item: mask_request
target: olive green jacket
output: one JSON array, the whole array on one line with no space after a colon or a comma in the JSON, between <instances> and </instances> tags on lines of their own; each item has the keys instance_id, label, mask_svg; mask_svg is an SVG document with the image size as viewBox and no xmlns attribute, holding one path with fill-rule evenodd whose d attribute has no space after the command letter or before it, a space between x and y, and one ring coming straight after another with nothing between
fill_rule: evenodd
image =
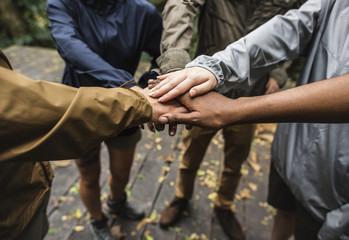
<instances>
[{"instance_id":1,"label":"olive green jacket","mask_svg":"<svg viewBox=\"0 0 349 240\"><path fill-rule=\"evenodd\" d=\"M190 62L190 49L193 38L195 16L200 13L198 25L198 36L195 56L204 54L211 55L222 50L231 43L244 36L246 33L262 24L275 15L284 13L289 9L299 7L298 0L168 0L163 11L163 32L161 46L161 55L157 60L161 73L166 73L184 68L187 63ZM280 87L284 86L287 80L286 68L280 68L270 72L270 77L274 78L278 83ZM260 95L264 93L266 83L268 79L267 77L255 87L250 95ZM233 97L245 96L246 94L236 91L237 93L226 95Z\"/></svg>"},{"instance_id":2,"label":"olive green jacket","mask_svg":"<svg viewBox=\"0 0 349 240\"><path fill-rule=\"evenodd\" d=\"M9 70L10 64L4 54L0 51L0 160L0 239L14 239L28 224L50 189L53 173L49 163L43 161L75 158L79 157L91 148L99 144L107 138L115 136L126 127L136 126L150 120L152 112L151 106L144 96L134 91L122 88L110 89L93 87L75 88L59 84L42 81L34 81L22 75Z\"/></svg>"}]
</instances>

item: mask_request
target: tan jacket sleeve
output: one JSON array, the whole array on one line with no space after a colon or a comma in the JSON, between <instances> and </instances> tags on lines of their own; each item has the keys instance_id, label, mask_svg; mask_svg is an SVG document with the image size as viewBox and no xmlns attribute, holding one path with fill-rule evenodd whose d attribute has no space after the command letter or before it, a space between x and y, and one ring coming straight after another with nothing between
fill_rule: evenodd
<instances>
[{"instance_id":1,"label":"tan jacket sleeve","mask_svg":"<svg viewBox=\"0 0 349 240\"><path fill-rule=\"evenodd\" d=\"M184 68L187 63L191 61L190 56L191 39L193 34L194 20L200 9L204 4L206 0L168 0L163 11L163 29L161 45L161 56L157 60L160 70L162 74Z\"/></svg>"},{"instance_id":2,"label":"tan jacket sleeve","mask_svg":"<svg viewBox=\"0 0 349 240\"><path fill-rule=\"evenodd\" d=\"M144 96L134 91L120 88L112 89L89 87L75 88L59 84L42 81L34 81L10 70L0 67L0 143L0 162L9 160L30 161L66 159L79 157L87 151L109 137L115 136L123 129L141 124L151 119L152 111L151 106Z\"/></svg>"}]
</instances>

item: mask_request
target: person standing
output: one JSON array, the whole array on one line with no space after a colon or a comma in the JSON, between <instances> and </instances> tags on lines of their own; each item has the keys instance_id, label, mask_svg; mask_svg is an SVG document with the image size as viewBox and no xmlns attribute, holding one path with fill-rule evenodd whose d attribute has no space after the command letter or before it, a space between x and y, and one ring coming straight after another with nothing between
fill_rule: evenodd
<instances>
[{"instance_id":1,"label":"person standing","mask_svg":"<svg viewBox=\"0 0 349 240\"><path fill-rule=\"evenodd\" d=\"M167 78L181 82L182 89L175 89L176 95L165 96L169 100L195 88L199 95L214 89L222 93L246 84L250 86L259 79L260 75L278 66L285 61L292 60L300 56L305 56L306 61L300 77L297 82L297 86L302 86L300 94L306 94L303 89L313 89L315 93L320 95L324 92L325 98L335 98L324 106L323 110L320 105L323 101L312 101L299 108L296 104L289 109L297 116L291 116L289 122L284 118L280 107L273 109L273 104L267 104L268 110L266 115L262 109L245 117L247 121L259 116L265 117L269 114L283 122L277 128L271 150L272 160L272 168L270 173L268 202L277 209L289 212L294 217L285 219L291 231L297 240L336 240L349 238L349 192L348 183L349 155L348 142L349 124L324 124L325 120L332 123L347 122L338 120L342 114L347 120L346 109L342 107L346 102L342 86L347 84L349 69L348 53L349 39L349 2L337 0L309 0L298 9L288 11L285 15L276 17L241 39L229 45L226 49L211 56L203 55L186 65L186 69L167 76ZM261 98L245 98L241 101L235 100L246 106ZM288 239L284 228L279 236L274 235L275 239ZM154 89L161 95L170 93L171 87L164 90ZM272 99L285 103L281 98L283 94L275 94ZM316 120L312 113L318 117L317 111L325 115L324 119ZM291 92L304 101L308 99L300 96L296 90ZM305 110L308 117L296 117ZM332 89L338 91L338 95L335 93L325 94ZM240 107L231 102L230 107ZM239 122L239 116L231 116ZM172 82L169 86L177 86ZM296 119L298 123L290 123ZM326 111L327 107L334 110ZM307 122L301 124L301 119ZM332 84L339 84L335 88Z\"/></svg>"},{"instance_id":2,"label":"person standing","mask_svg":"<svg viewBox=\"0 0 349 240\"><path fill-rule=\"evenodd\" d=\"M140 0L79 0L75 1L63 0L48 0L47 5L47 11L50 22L50 27L58 52L65 61L66 65L62 81L65 84L76 87L87 86L98 86L108 88L118 87L132 79L143 51L147 52L153 58L151 69L156 66L155 60L160 54L159 46L162 29L162 22L160 14L150 3ZM127 185L137 142L142 138L138 126L124 131L114 138L105 140L109 153L110 159L110 174L109 178L110 194L107 201L110 213L133 220L138 220L144 217L144 210L128 201L125 190ZM98 239L111 239L106 217L101 208L99 179L100 173L100 145L76 161L80 174L80 196L91 217L91 230ZM135 83L130 83L127 87L133 87ZM148 73L148 77L153 75Z\"/></svg>"},{"instance_id":3,"label":"person standing","mask_svg":"<svg viewBox=\"0 0 349 240\"><path fill-rule=\"evenodd\" d=\"M198 24L198 37L195 56L203 54L211 55L216 52L222 50L232 42L237 40L275 15L285 13L288 9L300 6L299 1L269 1L211 0L200 0L188 1L168 0L163 11L163 23L164 27L161 44L161 55L157 60L161 73L164 74L184 68L190 60L190 51L195 17L200 12ZM248 156L255 129L255 124L228 126L221 129L225 141L224 154L224 162L218 185L217 197L214 202L214 210L221 226L230 239L244 239L243 233L240 224L231 210L231 205L241 177L240 169L242 164ZM171 203L162 211L159 223L161 227L166 228L179 220L193 193L196 174L204 157L207 148L211 140L218 131L194 126L190 131L185 132L183 140L186 147L178 172L175 196ZM285 70L280 68L270 74L265 74L260 81L247 91L243 88L224 94L233 98L244 96L253 96L272 93L276 91L285 84L287 77Z\"/></svg>"}]
</instances>

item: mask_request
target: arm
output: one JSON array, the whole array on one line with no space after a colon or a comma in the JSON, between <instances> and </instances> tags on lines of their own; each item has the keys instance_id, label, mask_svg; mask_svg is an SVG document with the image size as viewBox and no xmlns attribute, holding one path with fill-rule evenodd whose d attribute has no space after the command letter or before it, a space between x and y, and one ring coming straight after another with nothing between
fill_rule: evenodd
<instances>
[{"instance_id":1,"label":"arm","mask_svg":"<svg viewBox=\"0 0 349 240\"><path fill-rule=\"evenodd\" d=\"M233 124L284 122L305 122L328 123L349 123L349 73L341 76L319 82L313 83L267 95L253 97L241 98L233 100L225 97L215 92L211 92L199 97L191 98L186 94L178 99L191 111L187 114L165 114L160 118L160 122L165 123L182 123L206 127L217 128Z\"/></svg>"},{"instance_id":2,"label":"arm","mask_svg":"<svg viewBox=\"0 0 349 240\"><path fill-rule=\"evenodd\" d=\"M295 58L306 52L307 47L311 40L321 14L323 1L310 0L299 9L290 11L283 16L277 16L246 36L231 44L224 50L217 53L212 56L207 56L203 55L198 57L193 61L186 65L189 70L178 74L183 75L180 77L181 85L177 82L170 87L161 84L155 87L151 96L156 97L163 96L164 99L168 100L178 96L195 87L197 93L201 94L212 89L212 85L215 85L216 90L222 93L225 93L235 88L249 89L254 83L261 76L284 63L284 62ZM210 71L216 78L216 86L210 77L210 83L203 86L197 86L198 81L201 85L205 79L191 79L191 67L201 67ZM167 77L176 78L172 75L164 75L165 80Z\"/></svg>"},{"instance_id":3,"label":"arm","mask_svg":"<svg viewBox=\"0 0 349 240\"><path fill-rule=\"evenodd\" d=\"M87 87L75 88L59 84L42 81L34 81L10 70L0 67L0 81L1 85L0 92L1 99L0 104L0 162L9 160L24 161L56 160L79 157L88 150L110 137L115 136L125 128L139 125L150 120L152 115L154 121L163 113L180 110L186 110L177 108L178 105L166 105L160 104L154 99L147 98L142 94L129 89L117 88L110 89L95 87ZM149 100L153 107L149 104Z\"/></svg>"},{"instance_id":4,"label":"arm","mask_svg":"<svg viewBox=\"0 0 349 240\"><path fill-rule=\"evenodd\" d=\"M73 64L76 69L76 74L83 78L85 74L101 82L99 86L108 88L120 86L125 82L133 79L133 76L125 70L117 69L112 66L90 48L85 42L83 37L80 33L78 26L74 17L78 10L74 9L75 3L68 1L48 1L47 7L47 11L50 22L51 34L55 41L57 49L62 58L67 62Z\"/></svg>"},{"instance_id":5,"label":"arm","mask_svg":"<svg viewBox=\"0 0 349 240\"><path fill-rule=\"evenodd\" d=\"M183 69L188 62L190 62L190 51L192 35L193 35L194 19L205 2L205 0L184 1L180 0L168 0L164 8L163 15L163 29L161 45L161 56L156 60L162 73L166 73L178 70Z\"/></svg>"}]
</instances>

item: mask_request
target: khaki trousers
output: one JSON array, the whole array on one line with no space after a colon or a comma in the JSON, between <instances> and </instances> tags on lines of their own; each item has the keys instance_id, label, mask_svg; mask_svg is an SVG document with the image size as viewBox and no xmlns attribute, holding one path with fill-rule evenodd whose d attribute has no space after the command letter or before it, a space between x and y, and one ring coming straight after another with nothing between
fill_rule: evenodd
<instances>
[{"instance_id":1,"label":"khaki trousers","mask_svg":"<svg viewBox=\"0 0 349 240\"><path fill-rule=\"evenodd\" d=\"M240 170L242 164L248 156L255 129L255 125L239 125L223 128L223 136L225 141L224 154L224 162L218 182L218 187L219 187L215 201L215 206L223 208L230 208L241 176ZM190 199L192 197L196 175L212 137L217 133L217 130L206 129L197 127L193 127L194 128L186 132L184 138L184 142L186 149L180 164L176 185L176 196L182 198Z\"/></svg>"}]
</instances>

